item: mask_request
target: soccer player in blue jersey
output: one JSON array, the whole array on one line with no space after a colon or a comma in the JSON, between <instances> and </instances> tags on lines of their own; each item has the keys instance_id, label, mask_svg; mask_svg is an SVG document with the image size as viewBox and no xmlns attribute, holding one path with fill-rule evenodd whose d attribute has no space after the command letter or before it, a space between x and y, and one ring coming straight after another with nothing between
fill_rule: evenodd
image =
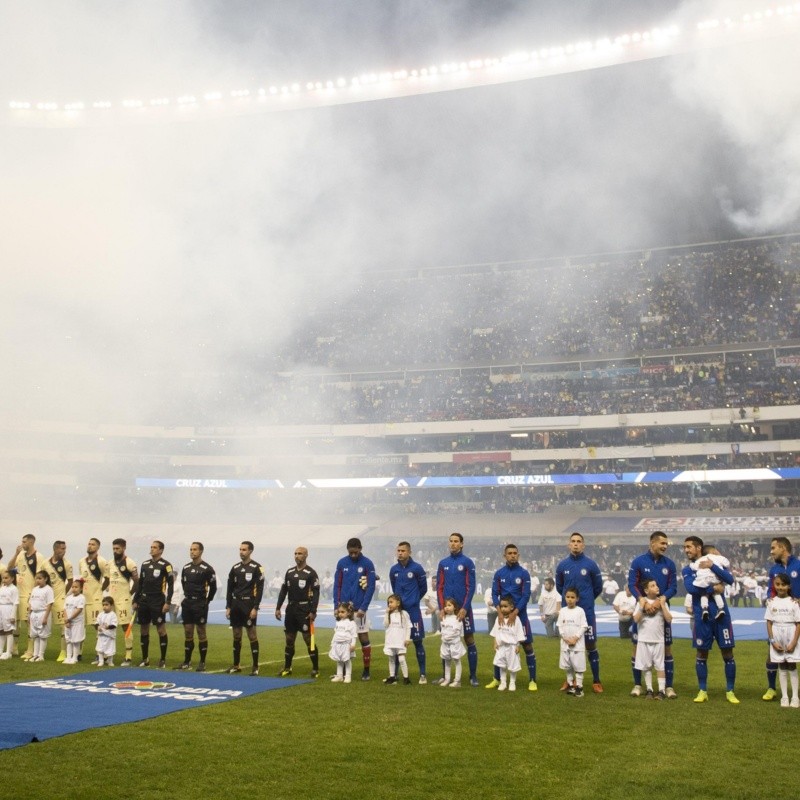
<instances>
[{"instance_id":1,"label":"soccer player in blue jersey","mask_svg":"<svg viewBox=\"0 0 800 800\"><path fill-rule=\"evenodd\" d=\"M675 563L665 555L669 544L667 535L662 531L655 531L650 535L649 551L633 559L628 572L628 585L632 595L638 600L642 595L641 586L644 579L655 579L659 587L660 593L668 602L677 592L677 572ZM674 661L671 648L672 641L671 624L665 624L665 654L666 698L675 699L677 695L674 689ZM633 643L632 666L634 685L631 696L641 695L641 671L635 668L636 640L636 628L635 623L630 627Z\"/></svg>"},{"instance_id":2,"label":"soccer player in blue jersey","mask_svg":"<svg viewBox=\"0 0 800 800\"><path fill-rule=\"evenodd\" d=\"M376 574L373 562L362 554L362 542L357 538L350 538L346 544L348 555L339 560L335 571L333 600L335 608L344 603L350 602L355 610L354 619L362 649L363 669L361 681L370 681L371 647L369 637L369 620L367 614L369 605L375 591L376 581Z\"/></svg>"},{"instance_id":3,"label":"soccer player in blue jersey","mask_svg":"<svg viewBox=\"0 0 800 800\"><path fill-rule=\"evenodd\" d=\"M412 627L411 632L411 640L414 644L420 673L419 684L426 684L426 655L423 642L425 632L420 604L422 598L427 592L427 576L423 567L411 558L411 546L409 542L403 541L398 544L396 549L397 561L390 569L389 576L392 592L400 596L402 603L402 607L409 615Z\"/></svg>"},{"instance_id":4,"label":"soccer player in blue jersey","mask_svg":"<svg viewBox=\"0 0 800 800\"><path fill-rule=\"evenodd\" d=\"M593 692L602 694L603 688L600 679L600 660L597 648L597 634L595 610L595 600L602 593L603 581L601 572L598 564L584 554L585 544L583 534L573 531L568 542L569 556L558 564L555 574L556 590L562 597L562 607L566 606L564 595L566 588L572 587L578 590L578 605L584 610L588 625L585 635L585 644L593 679ZM566 681L560 690L567 691L569 685Z\"/></svg>"},{"instance_id":5,"label":"soccer player in blue jersey","mask_svg":"<svg viewBox=\"0 0 800 800\"><path fill-rule=\"evenodd\" d=\"M529 673L529 691L537 691L536 674L537 664L533 646L533 638L531 626L527 614L527 606L531 591L531 575L519 562L519 550L515 544L507 544L504 549L505 565L495 572L492 582L492 601L495 607L499 608L501 598L510 596L513 600L514 607L507 619L507 624L513 626L515 619L519 619L526 637L522 643L526 656L526 663ZM486 685L487 690L500 687L500 669L495 665L493 681Z\"/></svg>"},{"instance_id":6,"label":"soccer player in blue jersey","mask_svg":"<svg viewBox=\"0 0 800 800\"><path fill-rule=\"evenodd\" d=\"M708 654L715 640L722 655L726 680L726 699L733 704L740 704L735 695L736 666L733 651L735 644L731 617L727 606L723 598L725 614L718 619L714 617L704 620L700 599L707 589L694 587L694 578L696 574L690 565L683 568L682 575L686 592L692 595L693 633L693 645L696 650L696 670L699 691L693 702L698 703L707 702ZM695 536L690 536L685 539L683 547L686 556L691 562L702 558L703 540ZM710 568L721 582L731 585L734 580L732 573L706 558L699 563L700 568Z\"/></svg>"},{"instance_id":7,"label":"soccer player in blue jersey","mask_svg":"<svg viewBox=\"0 0 800 800\"><path fill-rule=\"evenodd\" d=\"M790 596L796 600L800 600L800 558L792 554L792 545L787 537L776 537L771 540L770 557L773 563L770 568L768 578L767 598L775 597L773 582L775 575L782 573L788 574L790 581ZM770 701L776 698L776 682L778 666L768 657L766 665L768 684L768 688L762 698L765 701Z\"/></svg>"},{"instance_id":8,"label":"soccer player in blue jersey","mask_svg":"<svg viewBox=\"0 0 800 800\"><path fill-rule=\"evenodd\" d=\"M442 618L445 600L449 597L456 599L461 607L456 617L464 624L464 639L466 644L471 686L476 687L480 685L477 676L478 653L474 638L475 626L471 603L475 592L476 582L476 571L474 562L463 554L463 535L457 532L450 534L448 541L450 555L440 561L437 570L437 595L440 618Z\"/></svg>"}]
</instances>

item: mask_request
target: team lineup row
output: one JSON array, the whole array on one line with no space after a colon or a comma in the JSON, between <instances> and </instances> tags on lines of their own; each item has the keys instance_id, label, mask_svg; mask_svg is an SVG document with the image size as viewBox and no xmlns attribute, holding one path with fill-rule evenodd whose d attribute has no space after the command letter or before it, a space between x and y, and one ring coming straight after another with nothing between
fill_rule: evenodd
<instances>
[{"instance_id":1,"label":"team lineup row","mask_svg":"<svg viewBox=\"0 0 800 800\"><path fill-rule=\"evenodd\" d=\"M176 577L172 565L163 558L164 542L152 542L149 559L139 567L126 555L124 539L114 539L112 561L99 556L100 541L91 538L74 578L64 542L55 541L50 559L36 552L35 537L26 534L5 569L0 562L0 651L5 659L17 651L19 634L28 627L28 648L21 658L40 661L53 623L61 630L61 659L73 664L78 657L86 623L98 627L98 662L113 660L117 627L124 629L125 665L133 664L133 623L140 624L141 666L149 666L150 624L154 625L159 638L159 667L165 667L168 643L166 622ZM677 590L677 567L665 554L668 546L666 533L654 532L647 551L631 561L627 584L635 603L632 642L633 696L641 696L643 671L646 697L675 698L669 602ZM602 693L594 608L603 583L599 566L584 553L584 537L576 531L568 540L569 555L556 567L555 587L562 600L559 622L562 667L567 675L561 690L581 697L587 656L592 675L592 691ZM736 704L733 624L721 587L734 581L726 559L692 535L682 545L689 562L682 572L684 586L691 599L699 702L707 701L708 654L716 640L724 662L727 701ZM787 538L777 537L771 541L767 617L770 651L767 666L768 687L763 700L774 700L780 674L783 705L799 706L796 663L800 658L800 562ZM466 652L471 686L479 686L472 602L476 586L475 563L463 553L463 535L453 532L448 539L449 554L437 567L435 611L441 621L443 676L440 685L460 685L460 659ZM503 550L504 564L494 574L491 593L500 616L490 632L495 642L494 677L486 688L513 689L523 649L531 691L536 691L536 658L527 610L532 577L520 563L517 546L509 544ZM347 553L337 564L332 590L337 620L330 656L338 664L334 680L350 681L349 667L356 640L360 641L363 664L362 680L370 680L371 657L368 610L375 591L376 571L358 539L348 540ZM411 544L401 541L389 576L393 593L384 619L387 630L384 650L390 657L389 683L396 683L398 667L407 683L406 647L414 644L421 683L427 683L424 625L420 605L429 589L425 569L411 558ZM301 634L311 657L312 677L319 676L319 657L313 630L321 591L318 575L307 563L307 548L295 549L295 566L286 571L274 615L285 624L284 676L291 674L297 634ZM255 625L264 589L264 568L252 558L254 545L246 541L239 546L239 560L228 572L225 613L233 632L233 658L229 673L241 672L242 633L246 631L252 659L251 676L259 673L259 644ZM203 559L203 544L194 541L179 577L183 590L184 658L176 669L190 669L197 636L198 671L206 670L208 605L217 593L216 571ZM653 687L651 670L657 672L658 688Z\"/></svg>"}]
</instances>

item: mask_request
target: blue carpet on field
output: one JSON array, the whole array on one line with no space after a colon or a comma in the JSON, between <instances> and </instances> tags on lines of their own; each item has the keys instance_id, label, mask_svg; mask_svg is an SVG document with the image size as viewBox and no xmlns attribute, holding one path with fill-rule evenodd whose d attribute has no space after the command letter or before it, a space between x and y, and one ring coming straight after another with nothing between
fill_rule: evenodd
<instances>
[{"instance_id":1,"label":"blue carpet on field","mask_svg":"<svg viewBox=\"0 0 800 800\"><path fill-rule=\"evenodd\" d=\"M88 729L142 720L180 710L214 704L307 682L309 680L234 676L187 672L170 673L151 670L125 668L91 672L65 677L0 684L0 708L5 709L0 718L0 750Z\"/></svg>"}]
</instances>

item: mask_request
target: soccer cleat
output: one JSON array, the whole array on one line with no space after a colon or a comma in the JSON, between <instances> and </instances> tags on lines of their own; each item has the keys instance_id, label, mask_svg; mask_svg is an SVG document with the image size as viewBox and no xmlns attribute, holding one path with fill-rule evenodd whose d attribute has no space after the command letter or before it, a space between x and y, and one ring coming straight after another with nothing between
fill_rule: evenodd
<instances>
[{"instance_id":1,"label":"soccer cleat","mask_svg":"<svg viewBox=\"0 0 800 800\"><path fill-rule=\"evenodd\" d=\"M708 702L709 698L707 692L704 690L700 690L697 695L692 702L699 703Z\"/></svg>"},{"instance_id":2,"label":"soccer cleat","mask_svg":"<svg viewBox=\"0 0 800 800\"><path fill-rule=\"evenodd\" d=\"M237 674L242 672L241 667L238 665L234 665L229 668L226 671L227 674Z\"/></svg>"},{"instance_id":3,"label":"soccer cleat","mask_svg":"<svg viewBox=\"0 0 800 800\"><path fill-rule=\"evenodd\" d=\"M292 672L292 668L290 666L289 668L285 668L280 671L279 673L279 677L287 677L291 676Z\"/></svg>"},{"instance_id":4,"label":"soccer cleat","mask_svg":"<svg viewBox=\"0 0 800 800\"><path fill-rule=\"evenodd\" d=\"M786 708L790 707L790 701L788 696L783 696L780 700L780 706Z\"/></svg>"},{"instance_id":5,"label":"soccer cleat","mask_svg":"<svg viewBox=\"0 0 800 800\"><path fill-rule=\"evenodd\" d=\"M258 676L259 674L259 668L258 666L254 666L250 672L250 676Z\"/></svg>"},{"instance_id":6,"label":"soccer cleat","mask_svg":"<svg viewBox=\"0 0 800 800\"><path fill-rule=\"evenodd\" d=\"M342 681L342 682L347 684L351 683L352 678L348 675L349 676L344 677Z\"/></svg>"},{"instance_id":7,"label":"soccer cleat","mask_svg":"<svg viewBox=\"0 0 800 800\"><path fill-rule=\"evenodd\" d=\"M406 685L410 685L411 683L411 681L409 677L404 677L403 680L403 684Z\"/></svg>"},{"instance_id":8,"label":"soccer cleat","mask_svg":"<svg viewBox=\"0 0 800 800\"><path fill-rule=\"evenodd\" d=\"M393 676L390 676L384 679L383 678L383 683L387 685L397 684L397 678Z\"/></svg>"},{"instance_id":9,"label":"soccer cleat","mask_svg":"<svg viewBox=\"0 0 800 800\"><path fill-rule=\"evenodd\" d=\"M793 696L790 702L790 706L793 708L800 708L800 697L796 696Z\"/></svg>"},{"instance_id":10,"label":"soccer cleat","mask_svg":"<svg viewBox=\"0 0 800 800\"><path fill-rule=\"evenodd\" d=\"M320 674L319 671L320 670L312 670L310 674L310 677L313 678L318 678Z\"/></svg>"},{"instance_id":11,"label":"soccer cleat","mask_svg":"<svg viewBox=\"0 0 800 800\"><path fill-rule=\"evenodd\" d=\"M141 668L149 667L150 663L149 659L144 659L137 665Z\"/></svg>"},{"instance_id":12,"label":"soccer cleat","mask_svg":"<svg viewBox=\"0 0 800 800\"><path fill-rule=\"evenodd\" d=\"M12 658L11 654L7 652L3 652L0 656L0 660L8 660Z\"/></svg>"},{"instance_id":13,"label":"soccer cleat","mask_svg":"<svg viewBox=\"0 0 800 800\"><path fill-rule=\"evenodd\" d=\"M645 699L649 700L653 700L654 698L654 694L652 690L647 690L645 694Z\"/></svg>"},{"instance_id":14,"label":"soccer cleat","mask_svg":"<svg viewBox=\"0 0 800 800\"><path fill-rule=\"evenodd\" d=\"M424 675L420 675L418 683L421 685L423 685L427 684L427 679L425 675L423 674Z\"/></svg>"},{"instance_id":15,"label":"soccer cleat","mask_svg":"<svg viewBox=\"0 0 800 800\"><path fill-rule=\"evenodd\" d=\"M592 688L593 692L599 694L604 692L604 690L601 682L597 681L592 684Z\"/></svg>"},{"instance_id":16,"label":"soccer cleat","mask_svg":"<svg viewBox=\"0 0 800 800\"><path fill-rule=\"evenodd\" d=\"M509 684L508 689L510 692L516 691L516 684Z\"/></svg>"},{"instance_id":17,"label":"soccer cleat","mask_svg":"<svg viewBox=\"0 0 800 800\"><path fill-rule=\"evenodd\" d=\"M91 665L96 666L100 665L100 661L99 657L95 657L91 662Z\"/></svg>"},{"instance_id":18,"label":"soccer cleat","mask_svg":"<svg viewBox=\"0 0 800 800\"><path fill-rule=\"evenodd\" d=\"M499 683L497 690L501 692L504 691L506 691L507 686L503 683Z\"/></svg>"},{"instance_id":19,"label":"soccer cleat","mask_svg":"<svg viewBox=\"0 0 800 800\"><path fill-rule=\"evenodd\" d=\"M633 697L637 697L641 696L642 692L641 688L639 685L635 685L637 686L634 686L629 695Z\"/></svg>"},{"instance_id":20,"label":"soccer cleat","mask_svg":"<svg viewBox=\"0 0 800 800\"><path fill-rule=\"evenodd\" d=\"M199 662L197 667L195 671L198 672L205 672L206 670L206 665L204 661L200 661L202 662Z\"/></svg>"},{"instance_id":21,"label":"soccer cleat","mask_svg":"<svg viewBox=\"0 0 800 800\"><path fill-rule=\"evenodd\" d=\"M715 620L720 620L724 618L725 616L725 612L723 609L719 609L716 614L715 616Z\"/></svg>"},{"instance_id":22,"label":"soccer cleat","mask_svg":"<svg viewBox=\"0 0 800 800\"><path fill-rule=\"evenodd\" d=\"M479 687L480 685L479 681L476 676L471 676L470 679L470 686L475 687Z\"/></svg>"},{"instance_id":23,"label":"soccer cleat","mask_svg":"<svg viewBox=\"0 0 800 800\"><path fill-rule=\"evenodd\" d=\"M708 610L703 610L702 615L702 620L705 621L709 621L709 614Z\"/></svg>"},{"instance_id":24,"label":"soccer cleat","mask_svg":"<svg viewBox=\"0 0 800 800\"><path fill-rule=\"evenodd\" d=\"M669 699L677 699L677 694L674 689L673 687L666 687L665 694L666 698Z\"/></svg>"},{"instance_id":25,"label":"soccer cleat","mask_svg":"<svg viewBox=\"0 0 800 800\"><path fill-rule=\"evenodd\" d=\"M576 697L582 697L584 696L584 692L582 687L578 686L579 687L575 687L573 694Z\"/></svg>"},{"instance_id":26,"label":"soccer cleat","mask_svg":"<svg viewBox=\"0 0 800 800\"><path fill-rule=\"evenodd\" d=\"M726 698L730 704L740 704L740 702L735 695L733 691L726 691Z\"/></svg>"},{"instance_id":27,"label":"soccer cleat","mask_svg":"<svg viewBox=\"0 0 800 800\"><path fill-rule=\"evenodd\" d=\"M158 665L158 669L166 669L166 662L164 659L160 659Z\"/></svg>"},{"instance_id":28,"label":"soccer cleat","mask_svg":"<svg viewBox=\"0 0 800 800\"><path fill-rule=\"evenodd\" d=\"M361 681L369 681L371 678L369 670L364 670L362 673L361 677Z\"/></svg>"},{"instance_id":29,"label":"soccer cleat","mask_svg":"<svg viewBox=\"0 0 800 800\"><path fill-rule=\"evenodd\" d=\"M461 688L461 684L460 681L455 680L448 684L441 684L444 686L449 686L449 688Z\"/></svg>"},{"instance_id":30,"label":"soccer cleat","mask_svg":"<svg viewBox=\"0 0 800 800\"><path fill-rule=\"evenodd\" d=\"M665 692L661 691L659 691L655 696L655 700L665 700L666 698Z\"/></svg>"},{"instance_id":31,"label":"soccer cleat","mask_svg":"<svg viewBox=\"0 0 800 800\"><path fill-rule=\"evenodd\" d=\"M534 692L538 691L538 687L536 681L530 680L528 686L528 691L533 692Z\"/></svg>"},{"instance_id":32,"label":"soccer cleat","mask_svg":"<svg viewBox=\"0 0 800 800\"><path fill-rule=\"evenodd\" d=\"M180 664L173 668L176 671L188 671L192 668L188 662L184 662Z\"/></svg>"},{"instance_id":33,"label":"soccer cleat","mask_svg":"<svg viewBox=\"0 0 800 800\"><path fill-rule=\"evenodd\" d=\"M499 680L495 679L491 679L493 680L489 683L485 685L486 690L487 689L493 689L497 688L500 684Z\"/></svg>"},{"instance_id":34,"label":"soccer cleat","mask_svg":"<svg viewBox=\"0 0 800 800\"><path fill-rule=\"evenodd\" d=\"M44 659L45 660L43 656L34 656L29 659L29 663L37 662L44 662Z\"/></svg>"},{"instance_id":35,"label":"soccer cleat","mask_svg":"<svg viewBox=\"0 0 800 800\"><path fill-rule=\"evenodd\" d=\"M563 692L567 692L571 686L570 682L565 680L563 684L561 686L559 690L559 691Z\"/></svg>"},{"instance_id":36,"label":"soccer cleat","mask_svg":"<svg viewBox=\"0 0 800 800\"><path fill-rule=\"evenodd\" d=\"M114 663L112 659L108 659L107 661L106 659L105 666L108 667L113 667L115 666Z\"/></svg>"},{"instance_id":37,"label":"soccer cleat","mask_svg":"<svg viewBox=\"0 0 800 800\"><path fill-rule=\"evenodd\" d=\"M339 675L335 675L330 678L331 682L343 682L343 676Z\"/></svg>"},{"instance_id":38,"label":"soccer cleat","mask_svg":"<svg viewBox=\"0 0 800 800\"><path fill-rule=\"evenodd\" d=\"M124 667L131 667L132 665L132 660L128 658L127 658L122 661L121 666ZM77 662L72 662L75 663Z\"/></svg>"},{"instance_id":39,"label":"soccer cleat","mask_svg":"<svg viewBox=\"0 0 800 800\"><path fill-rule=\"evenodd\" d=\"M29 661L33 659L33 653L26 652L19 658L23 661Z\"/></svg>"},{"instance_id":40,"label":"soccer cleat","mask_svg":"<svg viewBox=\"0 0 800 800\"><path fill-rule=\"evenodd\" d=\"M577 687L574 685L570 685L566 692L567 695L574 695L576 691Z\"/></svg>"},{"instance_id":41,"label":"soccer cleat","mask_svg":"<svg viewBox=\"0 0 800 800\"><path fill-rule=\"evenodd\" d=\"M65 661L66 657L66 652L62 650L59 654L56 660L57 662L61 663Z\"/></svg>"},{"instance_id":42,"label":"soccer cleat","mask_svg":"<svg viewBox=\"0 0 800 800\"><path fill-rule=\"evenodd\" d=\"M772 688L768 688L762 697L762 701L771 701L775 699L777 695L776 690Z\"/></svg>"}]
</instances>

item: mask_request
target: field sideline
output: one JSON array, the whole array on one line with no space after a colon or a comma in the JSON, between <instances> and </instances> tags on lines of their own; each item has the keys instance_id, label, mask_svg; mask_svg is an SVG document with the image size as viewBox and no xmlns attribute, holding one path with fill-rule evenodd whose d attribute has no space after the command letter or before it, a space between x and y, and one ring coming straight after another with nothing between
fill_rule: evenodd
<instances>
[{"instance_id":1,"label":"field sideline","mask_svg":"<svg viewBox=\"0 0 800 800\"><path fill-rule=\"evenodd\" d=\"M313 683L212 707L198 708L142 722L79 733L0 753L11 798L41 798L41 777L86 796L140 798L222 798L256 796L272 798L400 798L505 797L510 791L544 797L597 798L660 797L754 798L766 796L777 765L794 763L800 711L763 702L765 644L747 641L736 647L738 708L725 702L721 658L712 652L709 704L695 705L694 657L688 640L675 642L677 700L658 702L630 698L630 642L609 638L600 639L604 694L574 698L559 694L558 641L536 638L539 692L527 692L523 671L516 695L467 687L458 690L416 685L416 659L409 654L413 686L384 686L380 681L387 673L381 631L373 632L373 679L368 683L330 684L333 662L321 656L322 677ZM88 666L67 667L53 662L57 650L53 639L46 663L1 662L0 681L58 676L87 671ZM282 665L283 637L275 628L261 630L262 675L275 675ZM209 669L222 670L230 664L230 632L221 626L211 626ZM491 642L485 634L477 636L481 683L491 679ZM430 679L439 675L438 637L426 638ZM170 625L170 667L181 660L182 629ZM311 666L301 643L295 663L295 677L306 677ZM326 653L331 631L318 632L320 651ZM24 708L4 709L2 714L24 714ZM85 652L94 651L91 632ZM360 676L360 652L353 673Z\"/></svg>"}]
</instances>

